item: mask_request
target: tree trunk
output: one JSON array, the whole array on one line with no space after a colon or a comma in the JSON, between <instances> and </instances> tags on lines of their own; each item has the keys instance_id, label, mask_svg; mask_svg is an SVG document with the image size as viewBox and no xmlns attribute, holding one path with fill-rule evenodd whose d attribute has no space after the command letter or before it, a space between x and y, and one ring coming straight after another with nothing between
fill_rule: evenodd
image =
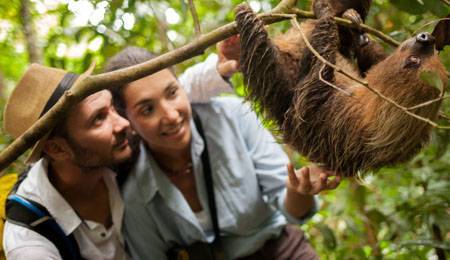
<instances>
[{"instance_id":1,"label":"tree trunk","mask_svg":"<svg viewBox=\"0 0 450 260\"><path fill-rule=\"evenodd\" d=\"M5 88L5 82L4 77L2 72L0 72L0 101L4 99L5 97L5 92L4 94Z\"/></svg>"},{"instance_id":2,"label":"tree trunk","mask_svg":"<svg viewBox=\"0 0 450 260\"><path fill-rule=\"evenodd\" d=\"M439 243L443 243L443 239L442 232L438 225L437 224L433 224L432 226L433 236L435 240L441 242ZM435 250L437 256L439 260L443 260L447 259L446 256L444 249L436 247Z\"/></svg>"},{"instance_id":3,"label":"tree trunk","mask_svg":"<svg viewBox=\"0 0 450 260\"><path fill-rule=\"evenodd\" d=\"M42 58L41 52L38 46L37 47L37 42L36 31L34 30L33 21L31 13L32 7L30 0L21 0L20 3L21 4L20 9L20 20L23 30L24 35L30 63L42 63Z\"/></svg>"}]
</instances>

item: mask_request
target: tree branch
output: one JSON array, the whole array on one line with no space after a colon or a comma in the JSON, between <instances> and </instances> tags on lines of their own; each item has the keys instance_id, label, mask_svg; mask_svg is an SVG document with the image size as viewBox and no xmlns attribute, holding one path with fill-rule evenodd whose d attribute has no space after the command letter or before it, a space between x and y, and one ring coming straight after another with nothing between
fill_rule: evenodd
<instances>
[{"instance_id":1,"label":"tree branch","mask_svg":"<svg viewBox=\"0 0 450 260\"><path fill-rule=\"evenodd\" d=\"M4 91L5 87L6 83L5 85L5 80L2 72L0 70L0 102L3 101L4 97L5 98L4 94L5 95Z\"/></svg>"},{"instance_id":2,"label":"tree branch","mask_svg":"<svg viewBox=\"0 0 450 260\"><path fill-rule=\"evenodd\" d=\"M335 20L337 24L353 28L358 28L377 37L382 40L394 47L397 47L401 44L399 42L383 33L382 32L375 29L364 24L358 24L360 25L355 24L349 20L343 18L335 17L334 20ZM306 11L295 8L291 12L295 14L300 18L305 18L314 19L316 18L313 12Z\"/></svg>"},{"instance_id":3,"label":"tree branch","mask_svg":"<svg viewBox=\"0 0 450 260\"><path fill-rule=\"evenodd\" d=\"M440 97L439 97L435 99L430 100L414 106L412 107L407 108L407 110L412 110L422 107L427 106L433 103L446 99L450 98L450 96L442 96Z\"/></svg>"},{"instance_id":4,"label":"tree branch","mask_svg":"<svg viewBox=\"0 0 450 260\"><path fill-rule=\"evenodd\" d=\"M193 0L188 0L188 3L189 7L194 23L195 32L197 36L197 37L201 35L201 29L199 20L195 6L193 2Z\"/></svg>"},{"instance_id":5,"label":"tree branch","mask_svg":"<svg viewBox=\"0 0 450 260\"><path fill-rule=\"evenodd\" d=\"M175 47L174 43L169 39L167 35L168 27L166 22L165 19L160 19L157 10L155 10L154 6L153 6L151 1L149 1L149 6L155 18L159 25L158 28L158 32L160 40L163 43L162 46L168 46L165 48L163 47L163 49L169 50L173 50Z\"/></svg>"},{"instance_id":6,"label":"tree branch","mask_svg":"<svg viewBox=\"0 0 450 260\"><path fill-rule=\"evenodd\" d=\"M279 4L272 9L271 13L287 13L296 6L297 2L297 0L281 0Z\"/></svg>"},{"instance_id":7,"label":"tree branch","mask_svg":"<svg viewBox=\"0 0 450 260\"><path fill-rule=\"evenodd\" d=\"M321 68L319 72L319 79L326 84L330 86L338 91L342 92L343 93L348 96L352 96L352 94L344 90L328 81L323 78L322 73L326 66L325 63Z\"/></svg>"},{"instance_id":8,"label":"tree branch","mask_svg":"<svg viewBox=\"0 0 450 260\"><path fill-rule=\"evenodd\" d=\"M439 117L446 120L450 120L450 116L445 114L444 112L440 111L439 113Z\"/></svg>"},{"instance_id":9,"label":"tree branch","mask_svg":"<svg viewBox=\"0 0 450 260\"><path fill-rule=\"evenodd\" d=\"M430 240L409 240L411 241L406 241L402 242L398 245L399 247L414 246L426 246L435 248L439 248L443 250L450 250L450 244L448 243L438 241Z\"/></svg>"},{"instance_id":10,"label":"tree branch","mask_svg":"<svg viewBox=\"0 0 450 260\"><path fill-rule=\"evenodd\" d=\"M448 0L441 0L442 2L448 6L450 6L450 1Z\"/></svg>"},{"instance_id":11,"label":"tree branch","mask_svg":"<svg viewBox=\"0 0 450 260\"><path fill-rule=\"evenodd\" d=\"M64 117L70 108L85 97L101 90L128 83L149 75L168 67L176 64L200 54L208 47L237 33L236 24L237 23L233 22L216 29L177 49L161 55L153 59L138 65L111 72L86 77L84 80L77 81L73 87L46 113L29 129L23 134L15 140L0 153L0 170L4 169L53 128L60 118ZM267 23L272 23L287 19L282 17L275 17L271 13L258 15ZM285 10L289 8L289 4L295 3L297 1L289 0L282 0L274 10Z\"/></svg>"},{"instance_id":12,"label":"tree branch","mask_svg":"<svg viewBox=\"0 0 450 260\"><path fill-rule=\"evenodd\" d=\"M450 20L450 18L441 18L439 19L430 21L424 24L418 28L413 31L414 32L410 34L413 35L417 34L418 31L421 31L428 26L439 23L441 21L446 21Z\"/></svg>"}]
</instances>

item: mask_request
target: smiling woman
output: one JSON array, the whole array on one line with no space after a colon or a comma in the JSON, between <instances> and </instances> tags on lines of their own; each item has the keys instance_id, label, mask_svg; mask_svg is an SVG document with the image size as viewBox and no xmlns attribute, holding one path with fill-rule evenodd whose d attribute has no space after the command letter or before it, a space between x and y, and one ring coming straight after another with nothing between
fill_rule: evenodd
<instances>
[{"instance_id":1,"label":"smiling woman","mask_svg":"<svg viewBox=\"0 0 450 260\"><path fill-rule=\"evenodd\" d=\"M316 205L312 195L322 190L335 188L340 180L326 181L332 173L325 173L319 168L304 168L296 173L292 167L286 168L288 160L281 147L263 126L253 111L239 99L231 97L215 97L200 103L190 104L186 93L170 70L166 69L115 89L114 95L121 111L129 120L132 127L143 139L139 147L139 155L123 187L125 203L125 236L133 257L137 259L162 259L176 257L180 249L186 250L192 259L213 259L211 254L223 254L226 259L259 259L263 256L288 258L317 259L316 255L301 231L287 223L301 223L315 212ZM115 70L146 61L153 55L140 48L127 48L109 60L106 70ZM207 80L202 83L211 87L229 84L219 75L215 62ZM239 41L235 39L228 43L233 46L239 45ZM321 177L314 181L309 173Z\"/></svg>"},{"instance_id":2,"label":"smiling woman","mask_svg":"<svg viewBox=\"0 0 450 260\"><path fill-rule=\"evenodd\" d=\"M156 154L161 154L160 162L165 165L164 159L169 157L169 155L182 153L188 147L190 139L190 133L189 119L191 115L191 111L188 98L183 88L181 88L176 78L170 71L166 69L131 83L123 90L126 107L126 116L132 120L133 127L143 138Z\"/></svg>"}]
</instances>

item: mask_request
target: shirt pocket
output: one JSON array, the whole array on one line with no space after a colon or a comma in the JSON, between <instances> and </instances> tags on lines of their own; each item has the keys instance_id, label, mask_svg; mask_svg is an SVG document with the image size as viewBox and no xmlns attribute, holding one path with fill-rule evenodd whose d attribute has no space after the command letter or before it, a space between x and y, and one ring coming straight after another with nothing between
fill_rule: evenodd
<instances>
[{"instance_id":1,"label":"shirt pocket","mask_svg":"<svg viewBox=\"0 0 450 260\"><path fill-rule=\"evenodd\" d=\"M216 193L216 199L218 203L218 211L225 219L227 215L235 220L229 223L234 225L229 227L233 233L245 234L250 233L271 215L269 206L264 201L261 194L253 165L246 160L246 158L235 156L229 156L227 161L218 165L214 174Z\"/></svg>"},{"instance_id":2,"label":"shirt pocket","mask_svg":"<svg viewBox=\"0 0 450 260\"><path fill-rule=\"evenodd\" d=\"M237 152L232 154L224 154L218 157L213 160L215 169L214 174L214 178L219 179L221 184L227 187L234 187L238 188L244 183L248 183L255 179L255 170L250 160L246 154Z\"/></svg>"}]
</instances>

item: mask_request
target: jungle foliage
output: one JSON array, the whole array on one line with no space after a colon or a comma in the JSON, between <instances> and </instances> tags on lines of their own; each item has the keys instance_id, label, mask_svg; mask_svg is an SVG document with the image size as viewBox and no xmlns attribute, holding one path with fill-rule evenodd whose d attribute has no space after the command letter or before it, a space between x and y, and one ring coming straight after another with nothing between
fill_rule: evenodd
<instances>
[{"instance_id":1,"label":"jungle foliage","mask_svg":"<svg viewBox=\"0 0 450 260\"><path fill-rule=\"evenodd\" d=\"M303 227L323 259L436 259L443 254L450 255L450 130L435 130L431 144L411 161L405 164L380 170L376 175L367 174L358 180L345 180L337 190L321 195L322 204L317 215ZM113 0L109 1L91 0L57 0L10 0L0 2L0 90L2 94L0 101L1 116L5 99L30 62L27 39L23 32L23 23L34 24L36 35L36 46L42 54L42 63L79 73L84 71L95 60L98 73L106 59L128 44L144 47L156 53L163 53L181 46L195 39L194 24L187 0L146 1L142 0ZM437 20L450 14L450 7L440 0L374 0L366 23L401 42L418 31L432 31ZM236 0L199 0L194 2L200 20L202 32L208 32L233 20L233 7L242 1ZM177 73L203 59L215 50L212 46L201 56L189 60L174 67ZM249 1L255 10L268 11L279 1L271 0ZM238 95L243 95L242 77L236 74L232 80ZM450 47L446 47L440 54L442 61L450 70ZM6 172L20 172L24 165L22 158L8 168ZM289 27L289 22L282 22L270 27L274 33L282 31ZM21 8L24 2L29 2L30 19L23 19ZM12 140L0 131L0 151ZM305 159L295 153L289 153L298 166L306 163ZM310 1L299 0L298 8L309 10ZM443 105L444 112L450 113L450 104L447 100ZM449 121L442 120L439 124L450 125ZM80 13L91 14L85 17Z\"/></svg>"}]
</instances>

